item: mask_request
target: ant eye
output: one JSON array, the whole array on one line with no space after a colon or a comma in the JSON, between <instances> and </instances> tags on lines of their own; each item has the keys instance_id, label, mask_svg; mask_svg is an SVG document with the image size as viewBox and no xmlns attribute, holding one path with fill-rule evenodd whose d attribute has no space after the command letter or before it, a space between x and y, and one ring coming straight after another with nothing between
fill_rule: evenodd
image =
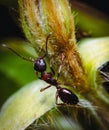
<instances>
[{"instance_id":1,"label":"ant eye","mask_svg":"<svg viewBox=\"0 0 109 130\"><path fill-rule=\"evenodd\" d=\"M46 63L44 59L42 58L37 58L34 62L34 70L40 72L44 72L46 69Z\"/></svg>"}]
</instances>

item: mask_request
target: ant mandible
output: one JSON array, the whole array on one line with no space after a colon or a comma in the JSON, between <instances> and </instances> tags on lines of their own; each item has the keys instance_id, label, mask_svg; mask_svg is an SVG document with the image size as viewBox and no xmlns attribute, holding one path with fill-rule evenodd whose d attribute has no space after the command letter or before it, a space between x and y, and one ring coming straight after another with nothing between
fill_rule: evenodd
<instances>
[{"instance_id":1,"label":"ant mandible","mask_svg":"<svg viewBox=\"0 0 109 130\"><path fill-rule=\"evenodd\" d=\"M34 70L41 73L41 75L40 79L45 81L46 82L50 84L51 85L46 86L48 87L43 88L40 90L41 92L49 88L53 85L55 86L57 90L56 95L56 104L59 105L58 101L58 97L64 102L60 104L68 104L72 105L73 104L77 104L79 101L77 96L69 90L66 88L62 88L60 87L60 83L55 79L53 77L52 73L48 72L46 72L46 66L47 68L46 63L44 58L47 56L47 46L48 40L50 35L48 35L46 39L46 51L44 56L42 57L38 57L34 62Z\"/></svg>"}]
</instances>

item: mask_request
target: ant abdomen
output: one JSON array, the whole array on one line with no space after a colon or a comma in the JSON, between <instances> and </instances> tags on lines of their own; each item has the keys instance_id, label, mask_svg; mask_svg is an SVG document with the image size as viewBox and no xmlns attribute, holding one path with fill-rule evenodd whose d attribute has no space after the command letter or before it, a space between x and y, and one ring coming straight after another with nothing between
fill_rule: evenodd
<instances>
[{"instance_id":1,"label":"ant abdomen","mask_svg":"<svg viewBox=\"0 0 109 130\"><path fill-rule=\"evenodd\" d=\"M57 98L59 97L65 104L74 105L76 105L79 101L78 97L72 92L66 88L62 88L60 86L58 90L57 88ZM56 100L56 104L58 104L57 101L57 99Z\"/></svg>"}]
</instances>

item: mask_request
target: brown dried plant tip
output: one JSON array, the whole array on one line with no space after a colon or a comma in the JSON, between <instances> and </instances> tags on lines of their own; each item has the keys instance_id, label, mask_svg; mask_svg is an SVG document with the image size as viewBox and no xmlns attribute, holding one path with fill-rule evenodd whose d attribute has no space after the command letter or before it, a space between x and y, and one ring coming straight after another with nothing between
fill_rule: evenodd
<instances>
[{"instance_id":1,"label":"brown dried plant tip","mask_svg":"<svg viewBox=\"0 0 109 130\"><path fill-rule=\"evenodd\" d=\"M39 47L45 50L46 36L47 38L48 34L52 33L52 35L50 38L48 46L48 53L50 60L50 64L54 66L54 67L58 69L56 70L57 74L60 74L60 79L64 79L67 83L74 84L80 90L86 89L89 87L85 72L82 63L80 55L78 51L75 36L75 30L74 19L70 9L69 2L66 0L39 0L19 0L22 25L25 34L27 38L36 49L38 51Z\"/></svg>"}]
</instances>

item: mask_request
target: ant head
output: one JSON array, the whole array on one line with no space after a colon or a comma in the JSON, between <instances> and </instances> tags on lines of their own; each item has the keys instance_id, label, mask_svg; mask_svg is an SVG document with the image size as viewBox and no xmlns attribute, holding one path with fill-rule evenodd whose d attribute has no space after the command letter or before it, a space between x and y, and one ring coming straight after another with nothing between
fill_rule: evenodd
<instances>
[{"instance_id":1,"label":"ant head","mask_svg":"<svg viewBox=\"0 0 109 130\"><path fill-rule=\"evenodd\" d=\"M38 72L44 72L46 69L46 63L44 58L46 57L48 52L47 49L48 40L51 34L49 34L46 39L46 48L45 55L42 57L38 57L34 62L34 70Z\"/></svg>"},{"instance_id":2,"label":"ant head","mask_svg":"<svg viewBox=\"0 0 109 130\"><path fill-rule=\"evenodd\" d=\"M34 70L38 72L44 72L46 69L46 63L43 57L38 57L34 62Z\"/></svg>"}]
</instances>

